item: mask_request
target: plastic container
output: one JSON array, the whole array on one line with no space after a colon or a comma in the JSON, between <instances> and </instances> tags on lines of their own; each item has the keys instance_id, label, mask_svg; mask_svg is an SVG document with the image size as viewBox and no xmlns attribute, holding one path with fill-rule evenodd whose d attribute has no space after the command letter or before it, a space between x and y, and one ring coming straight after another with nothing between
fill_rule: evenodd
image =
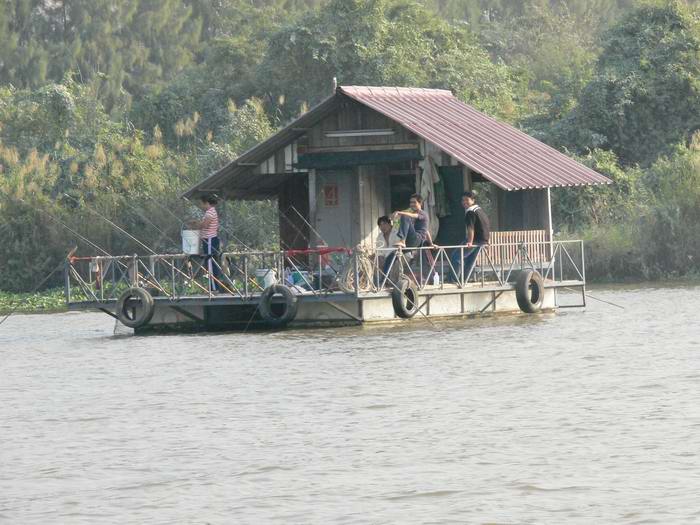
<instances>
[{"instance_id":1,"label":"plastic container","mask_svg":"<svg viewBox=\"0 0 700 525\"><path fill-rule=\"evenodd\" d=\"M256 281L259 285L265 289L277 283L277 278L275 270L271 269L258 269L255 273L256 277Z\"/></svg>"},{"instance_id":2,"label":"plastic container","mask_svg":"<svg viewBox=\"0 0 700 525\"><path fill-rule=\"evenodd\" d=\"M309 271L293 271L292 274L292 280L294 285L304 286L312 282L312 279Z\"/></svg>"},{"instance_id":3,"label":"plastic container","mask_svg":"<svg viewBox=\"0 0 700 525\"><path fill-rule=\"evenodd\" d=\"M200 255L200 236L198 230L182 230L182 249L184 254L193 255Z\"/></svg>"}]
</instances>

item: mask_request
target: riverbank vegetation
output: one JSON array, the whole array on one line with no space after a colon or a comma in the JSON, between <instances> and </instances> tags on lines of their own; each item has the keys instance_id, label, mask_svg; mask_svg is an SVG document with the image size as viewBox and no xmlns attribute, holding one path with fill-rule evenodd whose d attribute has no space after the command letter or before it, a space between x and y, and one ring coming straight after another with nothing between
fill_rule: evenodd
<instances>
[{"instance_id":1,"label":"riverbank vegetation","mask_svg":"<svg viewBox=\"0 0 700 525\"><path fill-rule=\"evenodd\" d=\"M4 315L14 311L21 312L56 312L66 310L65 299L63 289L48 289L40 292L30 293L18 293L0 292L0 321Z\"/></svg>"},{"instance_id":2,"label":"riverbank vegetation","mask_svg":"<svg viewBox=\"0 0 700 525\"><path fill-rule=\"evenodd\" d=\"M462 100L578 158L615 181L610 187L554 190L556 227L560 235L587 239L589 276L595 279L652 279L700 273L700 141L695 135L700 123L700 20L695 2L612 0L225 0L121 0L21 0L0 3L0 290L19 292L29 290L75 245L81 253L138 253L143 247L116 232L96 214L103 215L159 251L177 245L181 224L193 211L180 197L181 192L329 94L333 76L343 84L400 85L451 89ZM274 203L228 204L224 214L230 242L242 246L274 246L277 227Z\"/></svg>"}]
</instances>

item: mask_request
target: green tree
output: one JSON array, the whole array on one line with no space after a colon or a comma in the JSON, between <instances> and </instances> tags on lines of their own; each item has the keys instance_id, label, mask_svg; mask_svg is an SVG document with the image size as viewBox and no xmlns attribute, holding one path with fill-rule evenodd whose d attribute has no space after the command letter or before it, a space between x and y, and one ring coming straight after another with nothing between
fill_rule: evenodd
<instances>
[{"instance_id":1,"label":"green tree","mask_svg":"<svg viewBox=\"0 0 700 525\"><path fill-rule=\"evenodd\" d=\"M687 141L700 124L700 31L696 14L689 8L678 2L671 2L666 5L647 5L634 10L626 16L606 34L594 77L584 89L577 108L558 125L554 135L554 142L582 152L594 146L614 150L624 164L640 163L648 166L660 154L670 152L677 143Z\"/></svg>"},{"instance_id":2,"label":"green tree","mask_svg":"<svg viewBox=\"0 0 700 525\"><path fill-rule=\"evenodd\" d=\"M332 0L319 11L304 18L299 22L282 29L271 37L270 46L259 72L258 83L263 89L261 93L270 104L281 103L283 117L291 117L306 105L316 103L329 95L333 77L343 84L389 85L451 88L460 98L490 113L513 120L517 115L516 97L519 88L506 65L492 63L487 54L464 26L453 26L414 2L381 0Z\"/></svg>"},{"instance_id":3,"label":"green tree","mask_svg":"<svg viewBox=\"0 0 700 525\"><path fill-rule=\"evenodd\" d=\"M480 37L495 60L501 60L517 70L528 83L529 92L525 105L525 111L534 115L527 123L527 127L546 126L572 109L583 88L592 77L597 51L593 36L581 22L581 15L573 15L565 5L555 9L550 6L548 1L539 0L522 3L525 8L523 15L509 17L501 21L495 21L482 26Z\"/></svg>"},{"instance_id":4,"label":"green tree","mask_svg":"<svg viewBox=\"0 0 700 525\"><path fill-rule=\"evenodd\" d=\"M1 5L0 26L9 45L0 52L0 70L4 83L12 83L19 87L37 87L49 81L59 82L68 71L74 71L81 82L93 82L108 110L127 108L132 96L141 94L145 86L167 80L192 63L198 50L201 24L199 20L192 17L192 11L179 0L76 0L4 0Z\"/></svg>"}]
</instances>

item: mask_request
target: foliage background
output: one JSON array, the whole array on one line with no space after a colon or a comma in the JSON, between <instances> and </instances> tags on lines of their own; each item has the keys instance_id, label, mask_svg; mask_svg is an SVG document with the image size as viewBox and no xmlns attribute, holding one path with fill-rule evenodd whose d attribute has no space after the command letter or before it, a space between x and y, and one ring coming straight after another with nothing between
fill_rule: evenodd
<instances>
[{"instance_id":1,"label":"foliage background","mask_svg":"<svg viewBox=\"0 0 700 525\"><path fill-rule=\"evenodd\" d=\"M700 127L700 29L695 1L573 0L185 0L0 0L0 290L27 291L76 244L83 253L138 253L143 251L96 216L99 212L160 251L175 249L182 221L194 212L179 196L186 187L215 170L327 95L334 77L344 84L398 85L449 88L463 100L580 159L615 180L611 187L555 191L555 218L560 234L588 239L589 275L599 279L644 278L696 275L700 268L700 148L694 134ZM274 203L228 204L225 214L228 243L247 246L274 246L276 213Z\"/></svg>"}]
</instances>

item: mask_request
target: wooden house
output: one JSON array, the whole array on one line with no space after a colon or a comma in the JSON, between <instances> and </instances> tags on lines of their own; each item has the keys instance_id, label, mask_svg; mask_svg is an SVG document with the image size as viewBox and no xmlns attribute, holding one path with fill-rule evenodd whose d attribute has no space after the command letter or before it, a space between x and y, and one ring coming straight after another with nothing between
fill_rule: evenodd
<instances>
[{"instance_id":1,"label":"wooden house","mask_svg":"<svg viewBox=\"0 0 700 525\"><path fill-rule=\"evenodd\" d=\"M503 232L526 231L544 232L546 239L552 236L550 188L610 183L608 179L517 129L487 116L459 100L446 90L412 88L341 86L328 98L269 138L196 185L186 193L187 197L213 192L225 199L277 199L280 215L281 249L313 247L318 245L339 246L372 245L377 233L376 219L394 210L406 208L409 196L417 191L426 198L434 227L433 232L439 244L458 244L464 237L463 212L459 204L463 190L478 188L482 206L489 212L493 230ZM518 240L516 234L503 238Z\"/></svg>"}]
</instances>

